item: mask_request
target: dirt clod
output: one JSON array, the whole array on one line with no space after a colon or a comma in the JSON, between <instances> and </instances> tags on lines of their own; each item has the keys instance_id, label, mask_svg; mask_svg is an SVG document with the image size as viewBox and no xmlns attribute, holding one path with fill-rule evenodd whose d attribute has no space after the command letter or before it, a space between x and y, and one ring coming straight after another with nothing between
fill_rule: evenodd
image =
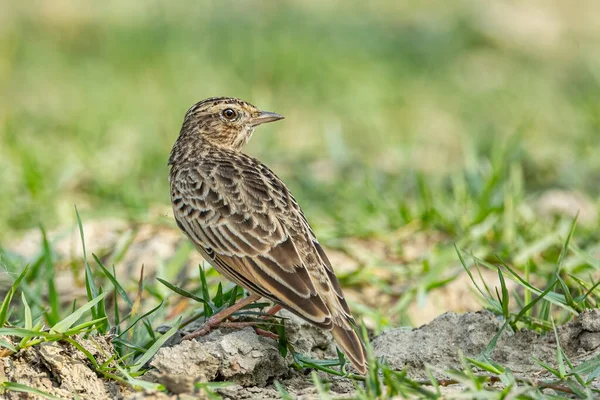
<instances>
[{"instance_id":1,"label":"dirt clod","mask_svg":"<svg viewBox=\"0 0 600 400\"><path fill-rule=\"evenodd\" d=\"M330 332L316 327L290 312L286 310L279 311L279 316L284 317L285 321L286 335L289 342L292 343L296 351L302 354L315 359L336 358L336 347Z\"/></svg>"},{"instance_id":2,"label":"dirt clod","mask_svg":"<svg viewBox=\"0 0 600 400\"><path fill-rule=\"evenodd\" d=\"M573 355L593 351L597 351L600 345L600 310L595 309L593 310L585 310L575 319L569 323L559 328L559 341L562 347L568 354Z\"/></svg>"},{"instance_id":3,"label":"dirt clod","mask_svg":"<svg viewBox=\"0 0 600 400\"><path fill-rule=\"evenodd\" d=\"M287 370L287 363L280 354L275 341L257 335L251 327L240 330L227 331L215 330L196 341L185 341L175 346L159 350L151 365L157 369L158 374L158 381L175 383L179 385L189 385L190 380L183 377L191 378L191 382L202 381L211 381L218 377L223 380L234 382L243 386L265 386L268 380L284 375ZM172 391L181 393L181 387L176 386Z\"/></svg>"},{"instance_id":4,"label":"dirt clod","mask_svg":"<svg viewBox=\"0 0 600 400\"><path fill-rule=\"evenodd\" d=\"M39 347L38 352L41 362L45 365L60 387L70 393L77 393L83 395L89 395L93 394L100 399L109 398L108 393L104 387L103 383L87 365L69 354L65 351L64 347L56 343L48 343Z\"/></svg>"},{"instance_id":5,"label":"dirt clod","mask_svg":"<svg viewBox=\"0 0 600 400\"><path fill-rule=\"evenodd\" d=\"M86 355L67 343L59 342L41 343L35 347L24 349L9 357L1 357L1 364L6 381L20 383L60 398L72 398L76 394L83 399L112 399L123 393L121 385L101 379L93 370ZM112 353L109 342L106 338L100 337L91 340L77 338L78 342L95 357L98 362L106 361L105 355ZM34 395L7 391L4 395L6 399L35 399Z\"/></svg>"},{"instance_id":6,"label":"dirt clod","mask_svg":"<svg viewBox=\"0 0 600 400\"><path fill-rule=\"evenodd\" d=\"M468 357L474 357L480 354L490 342L502 324L500 319L487 311L481 311L462 314L445 313L428 324L416 329L394 329L383 334L373 340L373 344L376 355L385 359L395 369L407 368L410 376L417 378L425 378L425 365L432 365L441 369L460 368L459 351ZM491 358L503 366L511 369L516 374L529 375L544 371L534 360L535 358L551 365L555 364L557 345L553 334L542 335L525 329L512 333L507 328L500 336L496 346L491 354ZM588 358L599 352L600 340L600 310L586 310L576 319L558 329L560 343L567 356L574 357L584 355Z\"/></svg>"},{"instance_id":7,"label":"dirt clod","mask_svg":"<svg viewBox=\"0 0 600 400\"><path fill-rule=\"evenodd\" d=\"M407 329L395 329L387 332L374 339L373 344L376 355L385 358L394 369L408 368L409 375L413 377L425 378L425 365L429 364L444 369L460 367L459 351L468 357L475 357L486 347L501 325L501 321L490 312L482 311L463 314L446 313L437 318L429 324L413 330ZM534 332L522 330L512 335L507 331L502 334L492 355L492 359L509 368L516 373L529 373L539 369L532 356L550 364L555 357L555 348L550 337L543 337Z\"/></svg>"},{"instance_id":8,"label":"dirt clod","mask_svg":"<svg viewBox=\"0 0 600 400\"><path fill-rule=\"evenodd\" d=\"M219 374L225 381L232 381L244 386L265 386L269 379L280 377L287 372L287 364L281 355L274 340L265 338L256 334L252 328L245 328L224 335L218 330L204 337L199 338L199 342L205 347L207 351L219 360Z\"/></svg>"},{"instance_id":9,"label":"dirt clod","mask_svg":"<svg viewBox=\"0 0 600 400\"><path fill-rule=\"evenodd\" d=\"M192 383L199 381L203 382L212 381L217 375L219 368L219 361L209 353L205 347L196 341L185 341L180 344L172 347L168 347L160 349L152 360L150 365L154 367L159 376L165 376L165 378L159 378L158 381L167 385L162 379L170 382L184 384L189 381ZM177 389L172 385L168 387L171 392L178 393L184 392ZM177 377L182 377L179 381Z\"/></svg>"},{"instance_id":10,"label":"dirt clod","mask_svg":"<svg viewBox=\"0 0 600 400\"><path fill-rule=\"evenodd\" d=\"M600 309L593 309L591 310L586 310L579 315L578 319L581 324L581 328L586 331L595 333L600 332Z\"/></svg>"}]
</instances>

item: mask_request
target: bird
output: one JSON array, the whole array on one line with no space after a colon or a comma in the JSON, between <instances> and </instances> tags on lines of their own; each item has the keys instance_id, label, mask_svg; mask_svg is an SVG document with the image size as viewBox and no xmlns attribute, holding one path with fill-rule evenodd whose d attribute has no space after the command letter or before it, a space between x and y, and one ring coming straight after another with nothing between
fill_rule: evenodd
<instances>
[{"instance_id":1,"label":"bird","mask_svg":"<svg viewBox=\"0 0 600 400\"><path fill-rule=\"evenodd\" d=\"M333 267L295 198L281 179L268 167L257 159L242 152L243 146L248 143L258 125L284 119L282 115L262 110L241 99L229 97L211 97L196 103L186 112L180 132L169 156L171 202L176 223L203 257L222 275L248 291L250 295L229 308L214 315L207 320L204 327L185 337L190 339L206 333L236 311L261 298L265 298L316 326L330 331L337 344L359 373L365 374L367 370L367 358L364 344L356 330L356 325Z\"/></svg>"}]
</instances>

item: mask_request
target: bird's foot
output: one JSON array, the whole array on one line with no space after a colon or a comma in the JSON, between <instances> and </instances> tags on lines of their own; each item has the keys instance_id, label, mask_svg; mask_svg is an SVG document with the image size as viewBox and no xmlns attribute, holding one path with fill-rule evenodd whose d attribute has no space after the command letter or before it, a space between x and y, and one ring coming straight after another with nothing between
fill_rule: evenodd
<instances>
[{"instance_id":1,"label":"bird's foot","mask_svg":"<svg viewBox=\"0 0 600 400\"><path fill-rule=\"evenodd\" d=\"M185 335L182 339L182 341L187 340L191 340L195 338L203 336L207 334L214 328L222 324L222 319L216 318L211 317L206 321L202 327L196 330L189 334Z\"/></svg>"},{"instance_id":2,"label":"bird's foot","mask_svg":"<svg viewBox=\"0 0 600 400\"><path fill-rule=\"evenodd\" d=\"M210 330L220 325L222 326L226 323L222 321L224 321L230 317L234 313L240 310L250 304L260 299L262 296L254 295L250 295L231 306L222 310L216 314L212 315L204 324L201 328L183 337L182 340L190 340L208 334Z\"/></svg>"},{"instance_id":3,"label":"bird's foot","mask_svg":"<svg viewBox=\"0 0 600 400\"><path fill-rule=\"evenodd\" d=\"M272 332L259 328L257 325L265 323L261 321L236 322L238 321L231 322L227 321L212 320L209 318L202 327L191 333L183 337L182 340L190 340L208 334L212 329L217 327L237 329L241 329L247 327L253 327L255 331L258 335L276 340L278 340L279 336Z\"/></svg>"},{"instance_id":4,"label":"bird's foot","mask_svg":"<svg viewBox=\"0 0 600 400\"><path fill-rule=\"evenodd\" d=\"M275 305L262 316L259 321L240 322L236 321L231 322L226 320L235 312L256 300L253 295L248 297L212 316L204 323L204 325L195 331L183 337L182 340L190 340L207 334L213 329L217 327L240 329L249 326L253 327L257 334L261 336L278 340L279 336L272 332L267 331L257 327L257 325L262 324L280 310L282 306Z\"/></svg>"}]
</instances>

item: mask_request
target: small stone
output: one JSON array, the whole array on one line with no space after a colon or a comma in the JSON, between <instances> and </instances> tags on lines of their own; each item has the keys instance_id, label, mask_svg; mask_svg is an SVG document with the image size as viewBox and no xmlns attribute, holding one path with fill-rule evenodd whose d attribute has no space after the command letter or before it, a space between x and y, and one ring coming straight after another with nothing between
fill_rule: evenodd
<instances>
[{"instance_id":1,"label":"small stone","mask_svg":"<svg viewBox=\"0 0 600 400\"><path fill-rule=\"evenodd\" d=\"M168 391L175 394L180 394L194 391L194 379L192 376L188 376L176 374L160 374L157 378L157 382L163 384Z\"/></svg>"},{"instance_id":2,"label":"small stone","mask_svg":"<svg viewBox=\"0 0 600 400\"><path fill-rule=\"evenodd\" d=\"M172 347L164 347L159 350L151 362L150 365L157 369L159 380L161 375L168 375L172 381L177 376L189 378L194 382L199 381L205 382L213 380L217 375L219 368L219 361L208 352L203 345L196 341L189 340Z\"/></svg>"},{"instance_id":3,"label":"small stone","mask_svg":"<svg viewBox=\"0 0 600 400\"><path fill-rule=\"evenodd\" d=\"M582 329L589 332L600 332L600 309L591 309L590 310L586 310L582 312L579 316L579 320L581 324Z\"/></svg>"},{"instance_id":4,"label":"small stone","mask_svg":"<svg viewBox=\"0 0 600 400\"><path fill-rule=\"evenodd\" d=\"M218 374L226 381L231 381L244 386L265 386L269 380L286 374L288 370L287 363L279 352L277 344L274 340L265 338L256 334L252 328L239 329L225 334L218 330L213 331L209 335L199 338L198 341L205 350L219 361Z\"/></svg>"},{"instance_id":5,"label":"small stone","mask_svg":"<svg viewBox=\"0 0 600 400\"><path fill-rule=\"evenodd\" d=\"M600 333L596 332L583 332L580 336L580 345L584 350L588 351L592 351L600 346Z\"/></svg>"}]
</instances>

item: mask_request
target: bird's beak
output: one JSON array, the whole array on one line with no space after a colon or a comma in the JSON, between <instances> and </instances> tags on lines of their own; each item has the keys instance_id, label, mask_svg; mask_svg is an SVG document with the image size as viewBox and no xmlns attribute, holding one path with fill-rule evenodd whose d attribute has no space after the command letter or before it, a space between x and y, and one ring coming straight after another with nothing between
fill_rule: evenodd
<instances>
[{"instance_id":1,"label":"bird's beak","mask_svg":"<svg viewBox=\"0 0 600 400\"><path fill-rule=\"evenodd\" d=\"M283 116L272 112L262 111L258 116L253 118L252 123L255 126L265 123L273 122L276 121L280 120L284 118Z\"/></svg>"}]
</instances>

